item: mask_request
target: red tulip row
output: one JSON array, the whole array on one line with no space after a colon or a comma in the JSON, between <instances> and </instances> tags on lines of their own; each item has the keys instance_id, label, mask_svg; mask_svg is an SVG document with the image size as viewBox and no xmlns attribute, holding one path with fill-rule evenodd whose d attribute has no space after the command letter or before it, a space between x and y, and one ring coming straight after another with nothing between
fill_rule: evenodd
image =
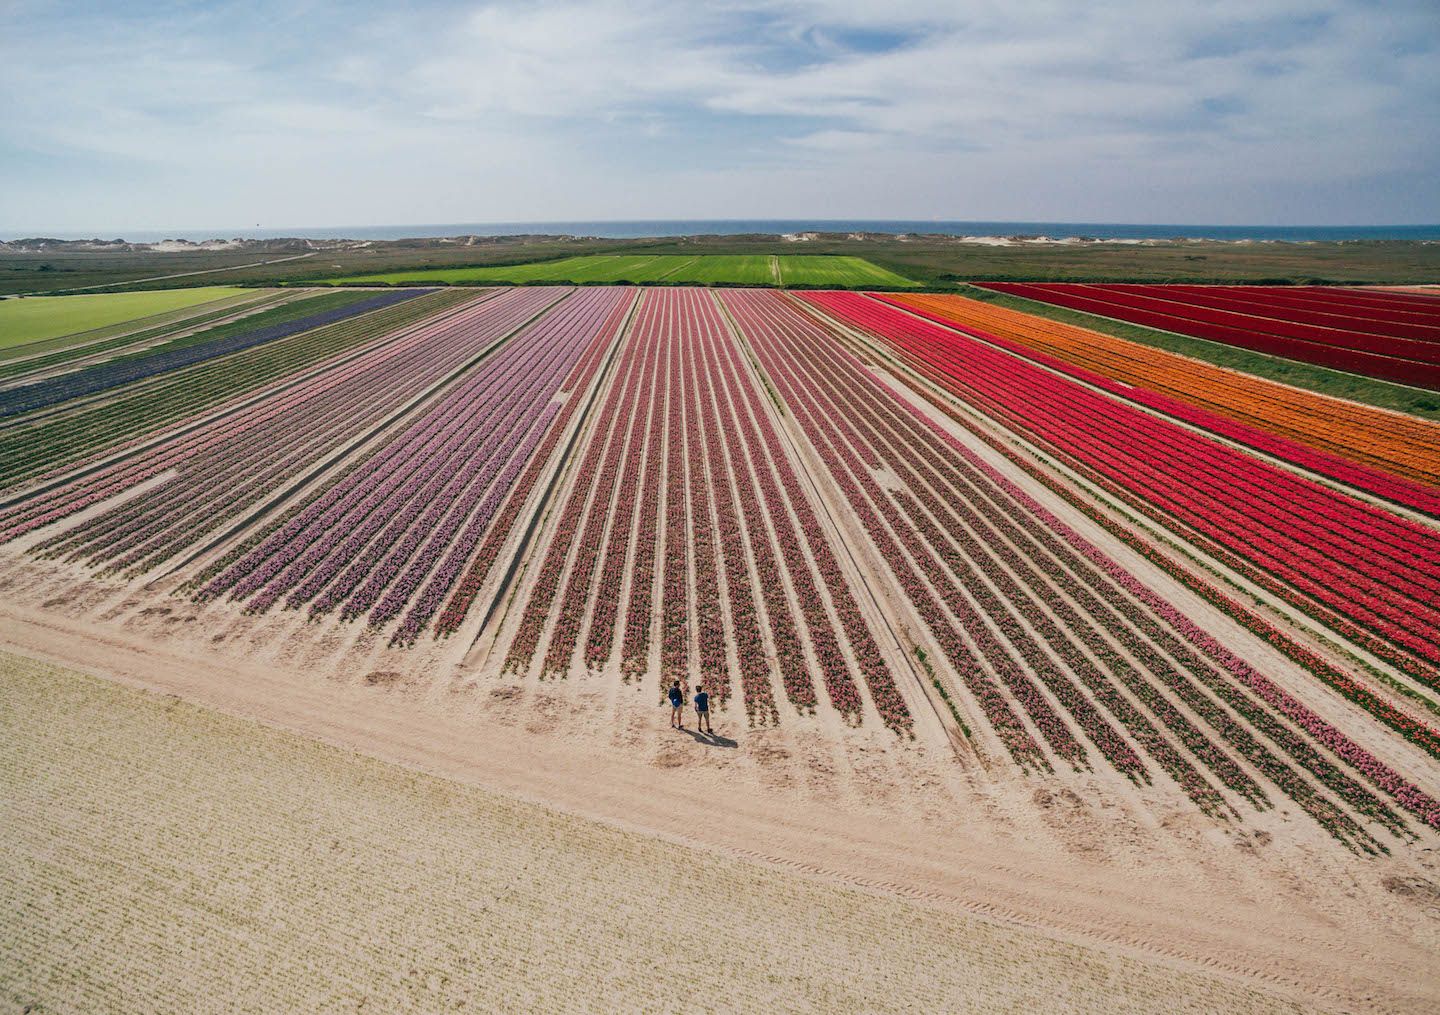
<instances>
[{"instance_id":1,"label":"red tulip row","mask_svg":"<svg viewBox=\"0 0 1440 1015\"><path fill-rule=\"evenodd\" d=\"M1373 690L1225 594L1124 525L1029 458L1016 452L1006 441L973 424L965 414L941 406L949 417L1023 472L1075 508L1142 557L1332 688L1431 755L1440 759L1440 732L1417 720L1376 694ZM1033 505L1026 495L977 459L976 464L1016 498ZM949 440L931 421L926 420L936 433ZM1059 533L1069 531L1057 524Z\"/></svg>"},{"instance_id":2,"label":"red tulip row","mask_svg":"<svg viewBox=\"0 0 1440 1015\"><path fill-rule=\"evenodd\" d=\"M1223 668L1315 740L1429 824L1440 818L1440 806L1271 682L1262 677L1098 550L928 420L923 429L912 421L915 432L930 432L941 438L947 472L958 479L954 504L979 532L982 526L965 504L976 504L1001 538L985 538L985 545L1030 544L1046 549L1041 569L1089 614L1089 622L1077 618L1068 625L1080 634L1093 634L1096 617L1136 659L1141 660L1219 730L1235 725L1195 690L1187 692L1182 682L1188 678L1136 635L1141 634L1184 667L1187 673L1257 728L1359 812L1396 830L1402 826L1397 816L1376 797L1320 755L1292 729L1222 676ZM1297 790L1315 806L1313 794L1242 730L1241 752L1287 791ZM1343 838L1353 831L1336 821L1327 804L1318 809L1324 823ZM1119 592L1119 585L1155 612L1152 616ZM1007 563L1020 575L1018 559L1006 553ZM1102 578L1091 565L1100 567L1115 585ZM1057 533L1073 546L1078 554L1058 540ZM1170 631L1157 621L1157 615L1171 625ZM1197 647L1187 647L1172 630ZM1058 600L1049 605L1063 616ZM1232 739L1238 730L1229 729L1225 739Z\"/></svg>"},{"instance_id":3,"label":"red tulip row","mask_svg":"<svg viewBox=\"0 0 1440 1015\"><path fill-rule=\"evenodd\" d=\"M1088 618L1078 617L1013 549L1034 539L1035 530L1056 541L1013 503L1008 506L1030 529L1028 538L988 500L997 494L971 467L900 410L898 398L880 398L881 386L863 383L867 375L846 365L824 336L814 332L798 351L792 347L789 364L804 363L809 389L830 400L832 409L845 405L844 417L856 420L850 441L875 440L888 467L901 477L939 523L932 521L908 493L892 493L932 546L937 546L970 592L994 614L1002 606L977 573L946 548L945 535L954 541L1012 603L1026 602L1018 583L998 565L997 556L1074 631L1089 637L1091 647L1162 720L1179 715L1153 687L1149 688L1130 665L1114 666L1117 656L1096 633L1096 626L1109 631L1139 661L1251 761L1336 835L1365 849L1375 845L1353 823L1205 695L1118 616L1120 612L1188 666L1202 683L1362 813L1398 830L1400 820L1372 794L1322 758L1287 727L1246 698L1132 602L1119 597L1119 613L1074 579L1085 572L1073 558L1058 565L1045 554L1035 557L1048 576L1088 610ZM1208 762L1225 784L1258 802L1264 801L1253 781L1210 744L1196 750L1194 729L1186 722L1176 732L1197 757ZM1023 616L1056 647L1060 633L1045 611L1021 608ZM1204 806L1214 807L1213 795L1192 772L1182 770L1178 781ZM1112 709L1123 700L1094 670L1086 681L1099 700ZM1058 654L1085 679L1084 656L1059 649ZM1028 635L1014 624L1005 631L1024 654ZM1138 730L1124 716L1134 710L1127 705L1114 712L1140 741L1145 726ZM1032 641L1027 660L1038 670L1045 666ZM958 496L939 498L929 490L952 486ZM1091 732L1093 723L1078 715L1081 726Z\"/></svg>"},{"instance_id":4,"label":"red tulip row","mask_svg":"<svg viewBox=\"0 0 1440 1015\"><path fill-rule=\"evenodd\" d=\"M745 328L770 379L779 386L793 412L881 554L889 564L901 586L931 630L939 646L976 699L1005 747L1020 765L1049 768L1045 754L1026 725L1018 717L993 677L981 664L934 597L931 585L917 575L898 543L880 521L869 501L863 496L854 477L868 478L863 463L849 446L829 439L829 429L819 426L785 370L780 369L767 344L750 320ZM734 294L727 294L727 304L734 310L741 305Z\"/></svg>"},{"instance_id":5,"label":"red tulip row","mask_svg":"<svg viewBox=\"0 0 1440 1015\"><path fill-rule=\"evenodd\" d=\"M699 683L722 699L728 698L730 691L727 643L720 594L721 588L711 509L711 494L721 477L710 466L713 422L708 427L696 374L701 371L708 373L701 364L701 338L690 332L682 343L682 372L688 424L685 435L690 474L689 503L694 565L695 599L694 612L697 629ZM686 331L697 327L703 331L704 320L696 315L685 320ZM754 706L747 705L747 714L754 714Z\"/></svg>"},{"instance_id":6,"label":"red tulip row","mask_svg":"<svg viewBox=\"0 0 1440 1015\"><path fill-rule=\"evenodd\" d=\"M736 489L751 524L752 540L764 539L759 507L735 441L724 436L734 432L725 391L715 388L718 374L714 343L708 334L700 345L697 366L699 411L703 426L703 460L714 495L720 548L723 559L730 618L743 695L750 722L760 724L779 722L764 639L746 553L746 537L736 503ZM790 671L805 667L788 611L780 615L782 623L772 628L787 686L796 679ZM773 565L766 541L767 560ZM781 651L782 642L791 647Z\"/></svg>"},{"instance_id":7,"label":"red tulip row","mask_svg":"<svg viewBox=\"0 0 1440 1015\"><path fill-rule=\"evenodd\" d=\"M469 564L436 623L435 637L447 636L458 629L483 586L511 531L576 411L585 400L580 395L589 389L593 378L614 342L620 325L633 304L632 300L617 305L595 336L581 361L573 369L562 390L570 394L508 495L498 491L504 504L474 558ZM429 619L417 603L406 623L407 628L413 623L417 633ZM470 541L464 552L468 553L479 534L468 529L460 544ZM459 545L451 558L458 555Z\"/></svg>"},{"instance_id":8,"label":"red tulip row","mask_svg":"<svg viewBox=\"0 0 1440 1015\"><path fill-rule=\"evenodd\" d=\"M663 685L667 686L675 679L685 679L688 670L689 648L689 539L686 497L685 402L681 376L681 363L687 337L679 332L686 326L678 305L671 305L671 317L665 326L668 349L666 388L668 392L664 518L663 568L661 576L660 649L660 674Z\"/></svg>"},{"instance_id":9,"label":"red tulip row","mask_svg":"<svg viewBox=\"0 0 1440 1015\"><path fill-rule=\"evenodd\" d=\"M1142 325L1298 360L1338 370L1430 388L1440 387L1440 347L1431 340L1386 337L1306 323L1279 320L1128 294L1103 287L1021 283L985 283L986 288Z\"/></svg>"},{"instance_id":10,"label":"red tulip row","mask_svg":"<svg viewBox=\"0 0 1440 1015\"><path fill-rule=\"evenodd\" d=\"M887 725L899 732L910 732L914 722L858 606L829 541L787 457L752 385L746 387L748 398L762 434L811 555L876 708ZM743 331L754 342L757 331L774 324L774 319L760 312L762 305L754 293L732 292L723 300ZM841 711L860 710L860 697L846 669L836 668L826 681L832 701L845 701L850 705ZM729 368L741 369L739 358L732 347L729 351ZM811 585L807 600L818 605L819 599ZM839 657L838 645L831 649Z\"/></svg>"},{"instance_id":11,"label":"red tulip row","mask_svg":"<svg viewBox=\"0 0 1440 1015\"><path fill-rule=\"evenodd\" d=\"M432 382L436 373L456 367L473 352L463 328L447 330L439 325L373 349L334 371L323 373L244 414L247 425L238 428L230 421L201 428L199 439L157 448L152 462L147 454L130 469L177 468L178 477L61 535L44 547L45 552L69 552L94 564L110 563L108 570L142 571L174 555L267 496L273 488L367 428L376 414L394 408Z\"/></svg>"},{"instance_id":12,"label":"red tulip row","mask_svg":"<svg viewBox=\"0 0 1440 1015\"><path fill-rule=\"evenodd\" d=\"M1093 618L1082 618L1044 582L1005 536L972 509L966 490L959 489L960 496L942 498L932 491L958 485L957 463L942 461L932 436L909 429L908 420L892 394L868 382L867 376L852 367L824 333L812 328L796 353L810 370L824 376L815 388L844 403L857 423L856 438L871 441L913 494L891 493L932 547L938 549L954 573L1040 674L1053 669L1032 638L1007 615L1005 606L946 540L954 542L1066 665L1204 810L1218 814L1223 801L1157 729L1110 682L1071 638L1077 635L1172 732L1230 788L1260 805L1265 801L1261 789L1141 675L1099 637ZM1120 748L1107 724L1072 708L1073 693L1065 704L1121 771L1142 775L1137 759ZM1050 562L1042 557L1040 566L1051 571ZM921 501L934 520L919 509ZM1065 621L1064 631L1052 617ZM1031 595L1045 606L1037 609Z\"/></svg>"},{"instance_id":13,"label":"red tulip row","mask_svg":"<svg viewBox=\"0 0 1440 1015\"><path fill-rule=\"evenodd\" d=\"M1387 303L1400 306L1377 306L1369 296L1351 296L1352 291L1330 287L1256 287L1234 286L1112 284L1086 287L1104 293L1154 299L1173 306L1177 313L1185 313L1189 307L1227 311L1255 318L1257 331L1291 323L1366 336L1384 336L1416 340L1440 347L1440 308L1425 300L1394 293ZM1321 340L1333 338L1322 334Z\"/></svg>"},{"instance_id":14,"label":"red tulip row","mask_svg":"<svg viewBox=\"0 0 1440 1015\"><path fill-rule=\"evenodd\" d=\"M1164 421L1118 403L971 339L849 294L817 294L811 300L881 335L907 362L993 416L1041 440L1141 510L1169 523L1183 521L1193 538L1218 542L1252 559L1302 593L1366 625L1386 639L1428 659L1440 659L1440 617L1430 591L1440 586L1440 535L1272 467Z\"/></svg>"},{"instance_id":15,"label":"red tulip row","mask_svg":"<svg viewBox=\"0 0 1440 1015\"><path fill-rule=\"evenodd\" d=\"M1001 335L985 332L986 341L1130 402L1137 403L1216 434L1382 498L1440 517L1440 493L1433 487L1269 431L1262 426L1236 420L1138 385L1111 379L1088 368ZM913 304L913 299L876 294L875 298L946 327L974 334L979 330ZM1267 404L1256 400L1251 404L1256 419L1265 419ZM1093 355L1093 345L1085 345L1084 354Z\"/></svg>"}]
</instances>

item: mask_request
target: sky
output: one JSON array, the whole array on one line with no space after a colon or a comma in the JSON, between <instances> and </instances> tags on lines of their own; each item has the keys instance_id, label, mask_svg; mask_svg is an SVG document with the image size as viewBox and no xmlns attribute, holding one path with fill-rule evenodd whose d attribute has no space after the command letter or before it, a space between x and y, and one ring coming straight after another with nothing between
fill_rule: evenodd
<instances>
[{"instance_id":1,"label":"sky","mask_svg":"<svg viewBox=\"0 0 1440 1015\"><path fill-rule=\"evenodd\" d=\"M469 2L44 2L0 1L0 235L136 230L578 220L745 218L917 219L1242 224L1427 224L1440 219L1440 0L1215 0L1203 3L856 0Z\"/></svg>"}]
</instances>

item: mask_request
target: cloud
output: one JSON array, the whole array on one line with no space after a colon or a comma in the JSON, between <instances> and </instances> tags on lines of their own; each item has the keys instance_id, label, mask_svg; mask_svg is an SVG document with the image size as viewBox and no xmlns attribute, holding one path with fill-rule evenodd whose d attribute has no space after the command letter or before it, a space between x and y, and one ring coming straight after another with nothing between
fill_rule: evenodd
<instances>
[{"instance_id":1,"label":"cloud","mask_svg":"<svg viewBox=\"0 0 1440 1015\"><path fill-rule=\"evenodd\" d=\"M1223 0L1207 5L1112 3L741 0L711 4L543 0L409 5L243 4L73 8L11 3L0 45L0 173L0 229L206 226L263 219L279 224L778 215L1249 221L1307 220L1440 220L1440 15L1430 1L1379 5L1352 0Z\"/></svg>"}]
</instances>

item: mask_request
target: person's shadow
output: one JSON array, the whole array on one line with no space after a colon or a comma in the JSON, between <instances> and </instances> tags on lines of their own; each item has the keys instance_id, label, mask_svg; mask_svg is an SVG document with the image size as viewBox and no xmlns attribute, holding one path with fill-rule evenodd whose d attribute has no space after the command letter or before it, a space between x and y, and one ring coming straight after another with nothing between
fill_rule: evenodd
<instances>
[{"instance_id":1,"label":"person's shadow","mask_svg":"<svg viewBox=\"0 0 1440 1015\"><path fill-rule=\"evenodd\" d=\"M718 734L706 733L687 727L681 730L698 742L712 747L733 748L739 747L737 741Z\"/></svg>"}]
</instances>

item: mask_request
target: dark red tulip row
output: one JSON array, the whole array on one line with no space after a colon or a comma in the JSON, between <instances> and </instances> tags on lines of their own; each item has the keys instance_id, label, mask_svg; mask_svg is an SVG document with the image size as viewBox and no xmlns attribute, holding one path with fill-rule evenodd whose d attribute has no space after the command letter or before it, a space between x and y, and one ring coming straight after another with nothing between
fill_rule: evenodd
<instances>
[{"instance_id":1,"label":"dark red tulip row","mask_svg":"<svg viewBox=\"0 0 1440 1015\"><path fill-rule=\"evenodd\" d=\"M1138 509L1167 524L1183 523L1185 534L1208 549L1210 543L1261 566L1290 586L1290 595L1309 607L1346 615L1369 628L1378 639L1420 657L1419 680L1440 656L1440 615L1432 591L1440 586L1440 535L1285 471L1106 397L968 337L852 294L824 293L806 298L883 338L906 362L965 400L1036 439Z\"/></svg>"},{"instance_id":2,"label":"dark red tulip row","mask_svg":"<svg viewBox=\"0 0 1440 1015\"><path fill-rule=\"evenodd\" d=\"M1262 298L1252 308L1266 316L1123 292L1112 287L1019 283L985 283L987 288L1099 315L1353 373L1430 388L1440 388L1440 348L1433 337L1426 339L1383 336L1358 330L1356 325L1342 327L1300 320L1280 320L1280 316L1304 316L1306 312L1283 309Z\"/></svg>"},{"instance_id":3,"label":"dark red tulip row","mask_svg":"<svg viewBox=\"0 0 1440 1015\"><path fill-rule=\"evenodd\" d=\"M173 479L68 531L44 546L44 552L65 553L111 571L141 572L176 555L270 496L273 491L373 425L375 414L393 410L474 353L463 328L448 330L444 323L435 323L375 348L245 411L245 425L237 429L230 420L215 428L221 431L189 443L181 459L171 447L157 449L157 459L179 472ZM471 313L482 314L483 302Z\"/></svg>"}]
</instances>

